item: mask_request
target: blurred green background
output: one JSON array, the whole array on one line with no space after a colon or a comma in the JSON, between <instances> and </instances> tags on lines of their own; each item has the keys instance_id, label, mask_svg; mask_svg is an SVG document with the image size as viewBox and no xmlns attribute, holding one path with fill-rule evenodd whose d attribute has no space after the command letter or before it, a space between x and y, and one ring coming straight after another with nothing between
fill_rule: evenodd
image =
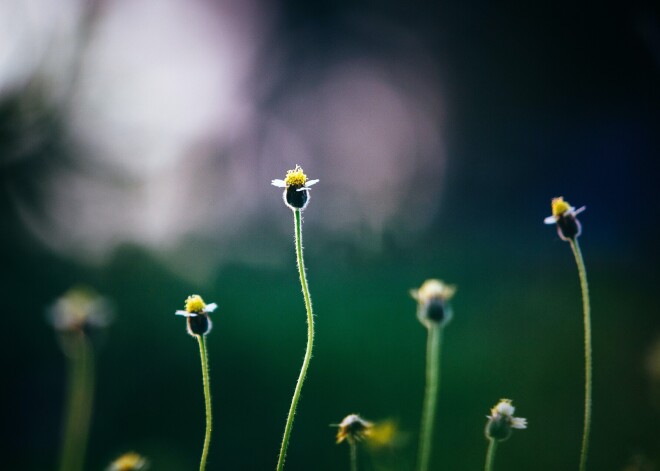
<instances>
[{"instance_id":1,"label":"blurred green background","mask_svg":"<svg viewBox=\"0 0 660 471\"><path fill-rule=\"evenodd\" d=\"M260 101L252 120L273 114L283 96L298 94L299 76L328 58L349 56L357 50L380 61L381 70L397 70L403 58L424 51L424 59L409 72L435 70L429 83L441 91L442 109L428 125L442 143L437 158L443 165L425 174L424 160L401 151L393 161L395 188L359 193L381 164L375 159L354 175L357 190L331 212L324 203L342 192L327 175L345 162L326 148L302 162L309 177L321 179L304 214L305 255L317 322L314 356L298 409L287 460L288 470L348 469L348 447L335 445L332 425L351 412L372 420L394 419L406 437L401 448L360 456L361 469L413 470L424 382L425 329L415 319L415 304L407 292L433 276L458 285L452 323L446 328L432 469L482 470L486 447L483 430L490 407L507 396L530 424L498 449L496 469L559 470L577 468L582 422L583 385L582 314L577 272L569 248L542 219L550 213L550 198L563 195L575 206L586 205L581 242L591 282L594 362L594 396L590 470L660 470L660 328L657 289L660 200L657 189L660 31L657 11L643 2L530 4L526 2L389 2L251 2L243 19L267 9L276 46L264 45L246 81ZM3 470L52 470L57 462L66 374L64 358L44 314L46 307L73 285L89 284L115 303L116 322L95 338L98 378L86 469L102 469L120 453L133 449L149 457L154 471L196 469L203 439L203 398L197 346L174 313L193 292L219 305L208 341L216 423L208 469L273 469L286 416L305 347L305 315L294 261L292 217L268 179L282 177L298 160L268 161L268 140L258 133L254 147L208 144L208 167L234 181L218 180L231 194L209 204L223 206L210 227L196 226L166 249L136 237L110 238L117 243L101 257L86 256L84 244L109 237L86 229L84 240L66 234L75 217L56 230L33 222L57 220L59 212L45 188L62 169L93 175L97 182L130 186L112 166L88 159L89 147L75 145L69 120L72 100L48 101L48 84L37 73L0 91L0 212L1 297L6 307L6 339L0 345L4 366ZM98 1L84 22L78 56L109 6ZM129 197L88 216L87 223L131 210ZM378 230L363 222L386 206L394 208ZM172 225L197 208L171 204ZM339 232L331 228L353 211L356 221ZM260 74L277 76L267 92L259 87ZM15 12L5 7L0 16L9 25ZM181 196L190 192L177 180L170 183ZM211 6L219 17L227 13L212 2L192 2ZM151 67L149 55L134 67ZM86 195L72 200L84 210ZM397 180L413 166L418 174ZM229 241L216 236L233 229ZM0 72L10 70L4 58Z\"/></svg>"}]
</instances>

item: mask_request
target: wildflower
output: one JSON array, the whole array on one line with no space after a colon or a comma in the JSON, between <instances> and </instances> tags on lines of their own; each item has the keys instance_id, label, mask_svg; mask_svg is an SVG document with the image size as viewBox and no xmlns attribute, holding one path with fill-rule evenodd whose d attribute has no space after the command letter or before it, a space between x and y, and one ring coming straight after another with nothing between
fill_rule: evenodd
<instances>
[{"instance_id":1,"label":"wildflower","mask_svg":"<svg viewBox=\"0 0 660 471\"><path fill-rule=\"evenodd\" d=\"M454 295L456 291L456 286L452 285L447 285L443 281L435 279L430 279L425 281L419 289L415 290L409 290L411 295L418 303L417 315L420 322L428 327L435 324L444 325L450 321L452 316L452 311L448 302Z\"/></svg>"},{"instance_id":2,"label":"wildflower","mask_svg":"<svg viewBox=\"0 0 660 471\"><path fill-rule=\"evenodd\" d=\"M288 170L284 180L274 179L270 182L274 186L284 188L283 197L285 204L293 210L297 209L301 210L305 208L309 200L309 191L311 186L318 183L319 179L311 180L307 180L307 176L303 173L303 169L298 165L292 170Z\"/></svg>"},{"instance_id":3,"label":"wildflower","mask_svg":"<svg viewBox=\"0 0 660 471\"><path fill-rule=\"evenodd\" d=\"M217 303L211 303L207 305L199 295L194 294L185 299L185 306L184 310L177 310L174 314L185 316L187 319L187 330L189 334L193 336L200 335L205 335L209 333L212 327L211 317L207 316L217 308Z\"/></svg>"},{"instance_id":4,"label":"wildflower","mask_svg":"<svg viewBox=\"0 0 660 471\"><path fill-rule=\"evenodd\" d=\"M356 414L350 414L343 419L341 423L337 425L339 428L337 435L337 442L338 444L346 440L351 444L360 441L369 436L374 427L373 423L367 421Z\"/></svg>"},{"instance_id":5,"label":"wildflower","mask_svg":"<svg viewBox=\"0 0 660 471\"><path fill-rule=\"evenodd\" d=\"M576 209L561 197L557 197L552 199L551 205L552 209L552 215L545 218L544 221L545 224L557 224L557 229L559 237L565 241L572 240L578 237L581 233L581 225L576 216L585 210L586 206Z\"/></svg>"},{"instance_id":6,"label":"wildflower","mask_svg":"<svg viewBox=\"0 0 660 471\"><path fill-rule=\"evenodd\" d=\"M107 470L108 471L136 471L145 470L148 464L146 459L138 454L134 452L128 452L121 456L111 463Z\"/></svg>"},{"instance_id":7,"label":"wildflower","mask_svg":"<svg viewBox=\"0 0 660 471\"><path fill-rule=\"evenodd\" d=\"M107 299L101 296L91 289L86 287L74 287L68 291L62 296L56 300L54 304L48 309L47 315L54 328L61 332L74 332L87 331L96 328L105 327L111 323L113 316L111 304Z\"/></svg>"},{"instance_id":8,"label":"wildflower","mask_svg":"<svg viewBox=\"0 0 660 471\"><path fill-rule=\"evenodd\" d=\"M509 438L512 429L523 429L527 428L527 422L525 418L514 417L515 408L511 405L511 400L507 399L501 399L500 402L491 409L491 415L487 416L488 420L485 431L486 437L490 440L504 441Z\"/></svg>"}]
</instances>

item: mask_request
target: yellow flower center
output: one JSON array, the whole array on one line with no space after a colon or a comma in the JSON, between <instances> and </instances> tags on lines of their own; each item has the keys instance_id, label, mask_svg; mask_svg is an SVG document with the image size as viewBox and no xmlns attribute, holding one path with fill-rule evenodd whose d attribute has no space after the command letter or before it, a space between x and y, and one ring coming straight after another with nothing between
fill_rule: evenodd
<instances>
[{"instance_id":1,"label":"yellow flower center","mask_svg":"<svg viewBox=\"0 0 660 471\"><path fill-rule=\"evenodd\" d=\"M430 279L425 281L419 289L411 291L414 299L421 303L426 303L433 299L441 299L445 301L451 299L454 295L457 287L453 285L446 285L443 281L435 279Z\"/></svg>"},{"instance_id":2,"label":"yellow flower center","mask_svg":"<svg viewBox=\"0 0 660 471\"><path fill-rule=\"evenodd\" d=\"M298 165L292 170L288 170L284 181L287 187L290 186L299 186L301 187L305 185L307 178L305 174L303 173L303 169Z\"/></svg>"},{"instance_id":3,"label":"yellow flower center","mask_svg":"<svg viewBox=\"0 0 660 471\"><path fill-rule=\"evenodd\" d=\"M570 204L561 197L557 197L552 199L551 205L552 209L552 216L558 217L570 210Z\"/></svg>"},{"instance_id":4,"label":"yellow flower center","mask_svg":"<svg viewBox=\"0 0 660 471\"><path fill-rule=\"evenodd\" d=\"M203 312L206 307L206 305L202 298L198 295L191 295L186 299L185 304L185 310L190 313L199 313Z\"/></svg>"},{"instance_id":5,"label":"yellow flower center","mask_svg":"<svg viewBox=\"0 0 660 471\"><path fill-rule=\"evenodd\" d=\"M138 470L142 468L145 464L145 460L138 453L130 452L123 455L113 462L111 468L112 471L129 471Z\"/></svg>"}]
</instances>

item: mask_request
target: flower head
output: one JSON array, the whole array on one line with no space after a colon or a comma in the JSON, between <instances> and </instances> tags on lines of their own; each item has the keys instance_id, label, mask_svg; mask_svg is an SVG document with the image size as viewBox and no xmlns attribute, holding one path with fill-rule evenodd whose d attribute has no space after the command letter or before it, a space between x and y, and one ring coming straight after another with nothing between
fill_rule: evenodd
<instances>
[{"instance_id":1,"label":"flower head","mask_svg":"<svg viewBox=\"0 0 660 471\"><path fill-rule=\"evenodd\" d=\"M585 205L577 209L572 206L562 197L557 197L552 199L551 203L552 215L545 218L544 221L545 224L557 224L557 228L558 234L561 239L566 241L576 239L581 233L581 225L576 216L585 210Z\"/></svg>"},{"instance_id":2,"label":"flower head","mask_svg":"<svg viewBox=\"0 0 660 471\"><path fill-rule=\"evenodd\" d=\"M68 332L86 331L91 329L105 327L110 324L113 318L113 311L110 303L107 298L101 296L89 287L74 287L58 298L52 306L48 309L47 316L57 331Z\"/></svg>"},{"instance_id":3,"label":"flower head","mask_svg":"<svg viewBox=\"0 0 660 471\"><path fill-rule=\"evenodd\" d=\"M184 316L187 318L187 330L189 334L193 336L200 335L205 335L209 333L212 327L212 323L208 314L212 313L217 308L217 304L215 303L206 304L199 295L194 294L187 297L184 310L177 310L174 314Z\"/></svg>"},{"instance_id":4,"label":"flower head","mask_svg":"<svg viewBox=\"0 0 660 471\"><path fill-rule=\"evenodd\" d=\"M312 180L308 180L301 167L297 165L293 170L288 170L284 180L274 179L270 182L274 186L284 188L283 198L286 205L293 210L297 209L301 210L305 208L309 200L309 193L310 187L318 182L318 179Z\"/></svg>"},{"instance_id":5,"label":"flower head","mask_svg":"<svg viewBox=\"0 0 660 471\"><path fill-rule=\"evenodd\" d=\"M134 452L129 452L124 454L111 463L107 470L108 471L136 471L145 470L148 464L146 459L138 454Z\"/></svg>"},{"instance_id":6,"label":"flower head","mask_svg":"<svg viewBox=\"0 0 660 471\"><path fill-rule=\"evenodd\" d=\"M511 405L511 400L507 399L501 399L499 403L494 406L491 410L491 415L487 416L488 420L485 431L486 438L501 441L508 439L511 434L512 429L523 429L527 428L527 422L525 418L514 417L515 408Z\"/></svg>"},{"instance_id":7,"label":"flower head","mask_svg":"<svg viewBox=\"0 0 660 471\"><path fill-rule=\"evenodd\" d=\"M417 316L421 323L428 327L435 324L444 325L450 321L452 316L452 311L448 302L454 295L456 291L456 286L446 284L442 281L437 279L430 279L425 281L419 289L410 290L410 294L418 303Z\"/></svg>"},{"instance_id":8,"label":"flower head","mask_svg":"<svg viewBox=\"0 0 660 471\"><path fill-rule=\"evenodd\" d=\"M369 436L370 433L373 428L373 423L367 421L356 414L350 414L343 419L341 423L337 425L339 428L336 439L338 444L346 440L350 443L354 443L360 441Z\"/></svg>"}]
</instances>

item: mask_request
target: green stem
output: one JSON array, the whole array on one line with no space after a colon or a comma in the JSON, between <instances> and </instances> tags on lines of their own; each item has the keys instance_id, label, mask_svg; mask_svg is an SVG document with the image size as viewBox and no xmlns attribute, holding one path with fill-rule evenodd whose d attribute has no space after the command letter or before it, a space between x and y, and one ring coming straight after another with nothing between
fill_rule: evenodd
<instances>
[{"instance_id":1,"label":"green stem","mask_svg":"<svg viewBox=\"0 0 660 471\"><path fill-rule=\"evenodd\" d=\"M442 326L435 324L431 324L428 328L426 363L426 388L422 416L422 421L421 425L418 464L418 471L427 471L431 457L433 429L438 391L440 371L440 352L442 332Z\"/></svg>"},{"instance_id":2,"label":"green stem","mask_svg":"<svg viewBox=\"0 0 660 471\"><path fill-rule=\"evenodd\" d=\"M206 419L206 425L205 438L199 470L204 471L206 467L207 458L209 450L212 430L212 414L211 401L210 382L208 362L208 358L205 335L196 335L199 345L201 362L203 379Z\"/></svg>"},{"instance_id":3,"label":"green stem","mask_svg":"<svg viewBox=\"0 0 660 471\"><path fill-rule=\"evenodd\" d=\"M583 306L584 324L585 379L584 423L580 460L580 471L586 471L586 465L589 441L591 419L592 397L592 361L590 305L589 292L586 269L579 244L576 238L569 240L576 261L581 285Z\"/></svg>"},{"instance_id":4,"label":"green stem","mask_svg":"<svg viewBox=\"0 0 660 471\"><path fill-rule=\"evenodd\" d=\"M485 467L485 471L492 471L493 469L494 458L497 445L497 440L490 438L489 443L486 460Z\"/></svg>"},{"instance_id":5,"label":"green stem","mask_svg":"<svg viewBox=\"0 0 660 471\"><path fill-rule=\"evenodd\" d=\"M311 299L308 288L303 257L301 212L300 209L294 209L295 241L297 260L297 265L306 309L308 330L306 351L301 369L293 396L288 415L277 465L277 471L283 470L288 445L292 429L294 417L309 364L311 359L314 336L314 323Z\"/></svg>"},{"instance_id":6,"label":"green stem","mask_svg":"<svg viewBox=\"0 0 660 471\"><path fill-rule=\"evenodd\" d=\"M352 440L348 440L349 445L350 449L351 471L357 471L358 469L357 458L357 445L356 441L351 439Z\"/></svg>"},{"instance_id":7,"label":"green stem","mask_svg":"<svg viewBox=\"0 0 660 471\"><path fill-rule=\"evenodd\" d=\"M83 468L89 432L89 427L93 402L94 374L93 352L86 336L81 332L76 332L64 340L68 347L66 352L68 359L68 383L66 417L59 469L63 471L81 471Z\"/></svg>"}]
</instances>

